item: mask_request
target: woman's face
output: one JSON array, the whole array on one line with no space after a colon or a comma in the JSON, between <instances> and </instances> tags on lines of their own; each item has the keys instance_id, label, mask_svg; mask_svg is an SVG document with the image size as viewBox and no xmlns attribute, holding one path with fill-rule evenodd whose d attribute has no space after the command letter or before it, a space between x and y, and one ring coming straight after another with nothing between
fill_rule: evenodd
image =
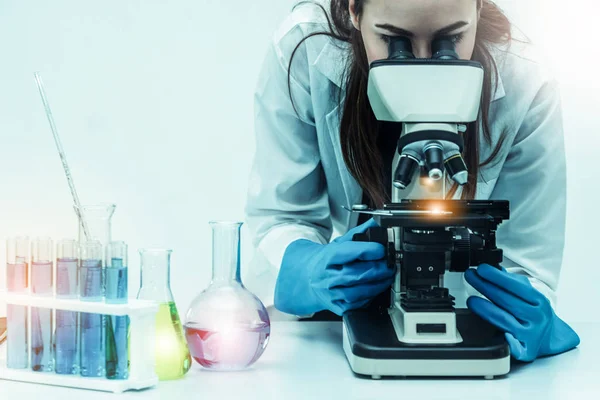
<instances>
[{"instance_id":1,"label":"woman's face","mask_svg":"<svg viewBox=\"0 0 600 400\"><path fill-rule=\"evenodd\" d=\"M418 58L431 58L431 44L434 39L440 37L449 37L455 41L457 55L462 59L470 59L473 52L479 15L478 0L365 0L361 16L357 16L354 12L355 0L349 0L350 11L354 27L361 32L369 64L376 60L388 58L388 45L389 37L402 36L411 38L413 54Z\"/></svg>"}]
</instances>

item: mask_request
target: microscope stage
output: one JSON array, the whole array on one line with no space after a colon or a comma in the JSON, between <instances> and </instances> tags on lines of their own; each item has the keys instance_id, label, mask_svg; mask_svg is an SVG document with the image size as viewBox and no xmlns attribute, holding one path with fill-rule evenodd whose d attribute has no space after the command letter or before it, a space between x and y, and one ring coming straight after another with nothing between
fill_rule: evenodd
<instances>
[{"instance_id":1,"label":"microscope stage","mask_svg":"<svg viewBox=\"0 0 600 400\"><path fill-rule=\"evenodd\" d=\"M388 313L370 309L348 311L343 318L343 347L353 372L362 375L369 375L375 379L385 376L466 376L491 378L507 374L510 369L510 351L503 333L466 309L456 309L457 327L463 339L463 343L453 344L405 344L398 340Z\"/></svg>"}]
</instances>

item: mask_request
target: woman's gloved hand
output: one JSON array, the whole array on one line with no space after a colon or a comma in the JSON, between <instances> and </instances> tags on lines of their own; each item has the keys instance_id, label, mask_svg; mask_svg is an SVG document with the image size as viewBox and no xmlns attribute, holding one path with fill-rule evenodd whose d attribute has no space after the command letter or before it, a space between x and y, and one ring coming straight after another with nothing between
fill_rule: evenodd
<instances>
[{"instance_id":1,"label":"woman's gloved hand","mask_svg":"<svg viewBox=\"0 0 600 400\"><path fill-rule=\"evenodd\" d=\"M385 248L381 243L352 241L353 234L362 233L368 228L379 226L371 219L365 223L350 230L346 234L335 239L329 244L320 244L304 239L297 240L289 244L284 254L275 289L274 305L277 309L286 313L298 315L307 315L327 309L340 316L347 310L363 307L392 284L395 270L388 267L384 258Z\"/></svg>"},{"instance_id":2,"label":"woman's gloved hand","mask_svg":"<svg viewBox=\"0 0 600 400\"><path fill-rule=\"evenodd\" d=\"M474 296L469 297L467 301L468 308L481 317L505 332L513 358L527 362L532 361L539 357L555 355L572 349L579 345L580 340L575 331L555 314L549 301L544 295L533 287L527 277L507 272L506 269L499 270L487 264L482 264L476 269L470 269L465 272L465 280L489 300Z\"/></svg>"}]
</instances>

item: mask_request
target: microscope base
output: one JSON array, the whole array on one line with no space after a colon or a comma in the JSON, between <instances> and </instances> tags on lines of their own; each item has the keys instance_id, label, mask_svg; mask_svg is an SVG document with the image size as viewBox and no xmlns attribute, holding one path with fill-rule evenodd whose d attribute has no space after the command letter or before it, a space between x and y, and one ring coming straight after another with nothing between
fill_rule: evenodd
<instances>
[{"instance_id":1,"label":"microscope base","mask_svg":"<svg viewBox=\"0 0 600 400\"><path fill-rule=\"evenodd\" d=\"M370 376L375 379L385 376L405 377L410 376L460 376L483 377L487 379L507 374L510 369L510 351L503 333L466 309L456 309L457 327L463 339L463 343L453 344L407 344L399 342L388 313L366 309L348 311L343 318L343 347L352 370L357 374Z\"/></svg>"}]
</instances>

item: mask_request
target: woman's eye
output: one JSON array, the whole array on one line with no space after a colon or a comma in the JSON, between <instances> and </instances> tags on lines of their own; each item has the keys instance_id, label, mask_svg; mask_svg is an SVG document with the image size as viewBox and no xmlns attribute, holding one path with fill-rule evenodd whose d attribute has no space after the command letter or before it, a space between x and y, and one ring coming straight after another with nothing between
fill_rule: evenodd
<instances>
[{"instance_id":1,"label":"woman's eye","mask_svg":"<svg viewBox=\"0 0 600 400\"><path fill-rule=\"evenodd\" d=\"M452 42L456 44L460 42L463 38L463 33L457 33L459 34L448 36L447 38L452 41Z\"/></svg>"},{"instance_id":2,"label":"woman's eye","mask_svg":"<svg viewBox=\"0 0 600 400\"><path fill-rule=\"evenodd\" d=\"M380 34L380 37L384 42L389 43L391 40L391 36L383 34Z\"/></svg>"}]
</instances>

